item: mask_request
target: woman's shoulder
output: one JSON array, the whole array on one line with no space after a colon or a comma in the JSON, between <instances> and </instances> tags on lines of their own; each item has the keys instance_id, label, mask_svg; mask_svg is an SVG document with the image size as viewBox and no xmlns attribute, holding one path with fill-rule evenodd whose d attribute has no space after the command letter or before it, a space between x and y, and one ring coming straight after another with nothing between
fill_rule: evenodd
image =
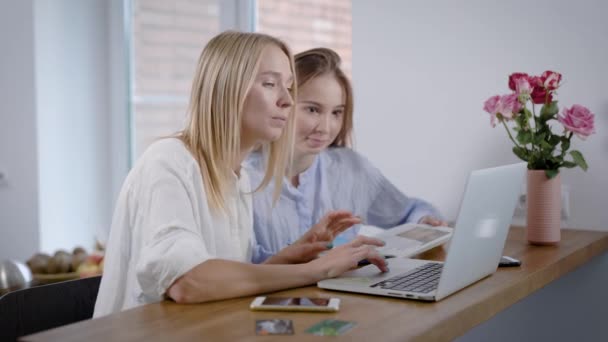
<instances>
[{"instance_id":1,"label":"woman's shoulder","mask_svg":"<svg viewBox=\"0 0 608 342\"><path fill-rule=\"evenodd\" d=\"M189 172L196 168L198 164L191 153L180 139L176 138L164 138L154 142L147 148L134 165L134 169L153 171L169 170L173 173L184 173Z\"/></svg>"},{"instance_id":2,"label":"woman's shoulder","mask_svg":"<svg viewBox=\"0 0 608 342\"><path fill-rule=\"evenodd\" d=\"M151 143L141 156L144 158L150 156L156 157L157 156L177 156L177 157L189 154L188 150L184 144L183 141L178 138L171 137L169 138L162 138Z\"/></svg>"},{"instance_id":3,"label":"woman's shoulder","mask_svg":"<svg viewBox=\"0 0 608 342\"><path fill-rule=\"evenodd\" d=\"M344 147L336 147L334 148L329 148L325 150L321 153L321 159L327 164L333 164L333 169L347 168L356 170L367 169L373 166L369 161L369 160L359 153L350 148Z\"/></svg>"}]
</instances>

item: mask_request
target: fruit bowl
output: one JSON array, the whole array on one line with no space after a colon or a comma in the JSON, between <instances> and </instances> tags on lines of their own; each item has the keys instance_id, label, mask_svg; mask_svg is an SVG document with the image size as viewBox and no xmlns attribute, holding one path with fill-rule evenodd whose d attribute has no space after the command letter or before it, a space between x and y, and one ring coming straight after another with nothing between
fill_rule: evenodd
<instances>
[{"instance_id":1,"label":"fruit bowl","mask_svg":"<svg viewBox=\"0 0 608 342\"><path fill-rule=\"evenodd\" d=\"M80 276L78 272L69 272L67 273L47 274L43 274L37 273L33 274L33 279L39 283L51 283L63 281L76 279L80 278Z\"/></svg>"}]
</instances>

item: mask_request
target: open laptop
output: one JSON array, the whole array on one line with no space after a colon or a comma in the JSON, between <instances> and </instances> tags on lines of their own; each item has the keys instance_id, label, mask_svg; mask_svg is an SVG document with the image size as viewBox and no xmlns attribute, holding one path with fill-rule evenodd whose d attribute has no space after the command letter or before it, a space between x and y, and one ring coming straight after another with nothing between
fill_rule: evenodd
<instances>
[{"instance_id":1,"label":"open laptop","mask_svg":"<svg viewBox=\"0 0 608 342\"><path fill-rule=\"evenodd\" d=\"M440 262L414 259L396 258L387 260L390 271L385 273L380 272L376 266L370 265L348 272L337 278L323 280L317 283L319 288L430 301L438 301L463 288L495 272L499 263L526 170L525 162L503 166L473 171L469 176L445 262Z\"/></svg>"}]
</instances>

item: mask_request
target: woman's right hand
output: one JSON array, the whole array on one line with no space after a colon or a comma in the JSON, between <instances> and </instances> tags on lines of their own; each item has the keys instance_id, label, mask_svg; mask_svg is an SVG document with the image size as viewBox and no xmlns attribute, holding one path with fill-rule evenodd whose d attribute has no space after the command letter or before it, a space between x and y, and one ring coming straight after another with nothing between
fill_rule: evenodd
<instances>
[{"instance_id":1,"label":"woman's right hand","mask_svg":"<svg viewBox=\"0 0 608 342\"><path fill-rule=\"evenodd\" d=\"M375 247L380 247L385 245L384 241L374 238L360 235L352 241L346 244L342 245L327 252L320 257L309 262L309 265L314 268L315 272L318 276L319 280L336 277L357 267L359 261L366 259L379 268L383 272L387 272L388 268L385 259L376 251Z\"/></svg>"}]
</instances>

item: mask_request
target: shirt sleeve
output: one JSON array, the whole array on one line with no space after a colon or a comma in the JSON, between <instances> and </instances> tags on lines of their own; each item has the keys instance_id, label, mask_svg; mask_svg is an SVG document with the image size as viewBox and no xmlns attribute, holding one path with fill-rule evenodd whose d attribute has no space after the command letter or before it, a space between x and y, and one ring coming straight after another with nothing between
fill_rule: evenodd
<instances>
[{"instance_id":1,"label":"shirt sleeve","mask_svg":"<svg viewBox=\"0 0 608 342\"><path fill-rule=\"evenodd\" d=\"M152 170L144 173L139 196L136 232L140 234L133 239L142 239L140 252L136 262L136 276L144 296L150 299L162 299L168 289L177 279L197 265L211 258L205 245L199 226L208 222L196 222L196 200L202 197L196 195L196 191L192 185L192 178L188 181L187 176L183 170L177 170L175 166L162 162L151 166ZM199 191L204 191L202 187Z\"/></svg>"},{"instance_id":2,"label":"shirt sleeve","mask_svg":"<svg viewBox=\"0 0 608 342\"><path fill-rule=\"evenodd\" d=\"M262 245L258 243L255 237L255 234L253 234L252 243L252 263L258 264L262 263L275 254L271 251L267 249Z\"/></svg>"},{"instance_id":3,"label":"shirt sleeve","mask_svg":"<svg viewBox=\"0 0 608 342\"><path fill-rule=\"evenodd\" d=\"M403 193L395 186L377 169L370 164L367 168L369 175L372 188L370 192L373 196L367 214L367 224L383 228L391 228L398 225L406 223L417 223L424 217L428 215L439 219L443 219L438 210L431 204L423 200L407 196Z\"/></svg>"}]
</instances>

